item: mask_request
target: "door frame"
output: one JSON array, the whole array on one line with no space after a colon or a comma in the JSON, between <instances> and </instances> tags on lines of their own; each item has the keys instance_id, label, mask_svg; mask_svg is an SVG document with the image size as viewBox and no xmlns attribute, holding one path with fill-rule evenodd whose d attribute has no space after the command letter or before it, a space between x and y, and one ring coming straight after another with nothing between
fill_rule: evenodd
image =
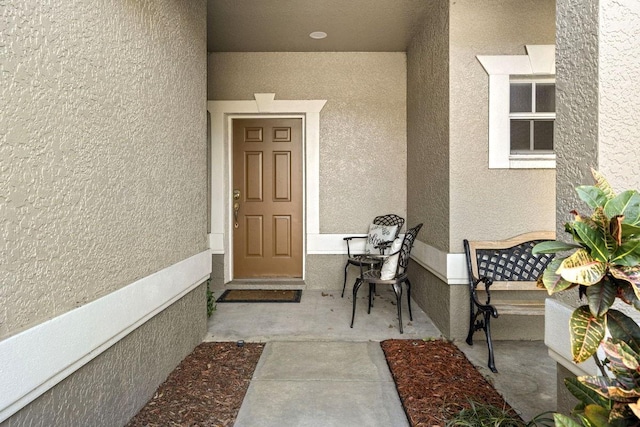
<instances>
[{"instance_id":1,"label":"door frame","mask_svg":"<svg viewBox=\"0 0 640 427\"><path fill-rule=\"evenodd\" d=\"M301 160L302 174L301 178L302 192L302 255L301 259L302 265L302 280L305 276L306 244L306 191L306 168L305 161L306 157L305 136L305 116L301 114L227 114L226 117L228 145L228 158L227 162L228 168L228 189L229 199L227 217L227 226L229 245L229 255L228 264L232 276L234 269L234 230L232 218L233 218L233 207L230 200L233 189L234 176L233 161L233 120L240 119L301 119ZM227 264L225 259L225 265Z\"/></svg>"},{"instance_id":2,"label":"door frame","mask_svg":"<svg viewBox=\"0 0 640 427\"><path fill-rule=\"evenodd\" d=\"M232 214L231 197L232 173L231 166L232 152L231 148L232 136L231 120L235 118L273 118L277 117L302 118L303 124L303 139L302 143L303 159L303 281L306 275L306 257L309 245L314 246L319 234L319 115L327 100L275 100L275 93L255 93L254 100L234 101L207 101L207 109L211 115L211 231L209 235L209 245L211 254L224 254L224 283L233 280L233 265L232 252L233 248L231 222Z\"/></svg>"}]
</instances>

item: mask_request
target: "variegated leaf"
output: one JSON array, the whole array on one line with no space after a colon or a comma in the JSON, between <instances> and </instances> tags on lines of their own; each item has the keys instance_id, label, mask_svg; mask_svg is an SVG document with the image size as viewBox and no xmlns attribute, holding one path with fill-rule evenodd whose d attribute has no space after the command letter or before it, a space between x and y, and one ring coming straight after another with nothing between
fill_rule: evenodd
<instances>
[{"instance_id":1,"label":"variegated leaf","mask_svg":"<svg viewBox=\"0 0 640 427\"><path fill-rule=\"evenodd\" d=\"M606 264L591 257L587 251L583 249L579 249L575 253L563 260L557 272L568 282L581 284L587 286L597 283L602 279L606 271Z\"/></svg>"},{"instance_id":2,"label":"variegated leaf","mask_svg":"<svg viewBox=\"0 0 640 427\"><path fill-rule=\"evenodd\" d=\"M640 298L635 294L633 286L629 283L625 281L618 281L618 292L617 296L625 303L634 307L636 310L640 311ZM543 284L540 288L544 288ZM539 280L541 279L539 276Z\"/></svg>"},{"instance_id":3,"label":"variegated leaf","mask_svg":"<svg viewBox=\"0 0 640 427\"><path fill-rule=\"evenodd\" d=\"M628 405L631 410L635 416L639 419L640 419L640 399L637 400L637 401Z\"/></svg>"},{"instance_id":4,"label":"variegated leaf","mask_svg":"<svg viewBox=\"0 0 640 427\"><path fill-rule=\"evenodd\" d=\"M601 341L604 339L606 327L606 317L596 317L592 315L588 306L581 306L572 313L570 320L571 347L573 360L577 363L582 363L592 356L596 351Z\"/></svg>"},{"instance_id":5,"label":"variegated leaf","mask_svg":"<svg viewBox=\"0 0 640 427\"><path fill-rule=\"evenodd\" d=\"M595 390L579 381L577 377L568 377L564 379L564 383L568 391L580 401L586 404L596 404L611 409L611 402L607 399L606 399Z\"/></svg>"},{"instance_id":6,"label":"variegated leaf","mask_svg":"<svg viewBox=\"0 0 640 427\"><path fill-rule=\"evenodd\" d=\"M596 182L596 186L601 189L607 198L608 199L612 199L617 195L605 177L601 173L596 170L592 168L591 171L593 177Z\"/></svg>"},{"instance_id":7,"label":"variegated leaf","mask_svg":"<svg viewBox=\"0 0 640 427\"><path fill-rule=\"evenodd\" d=\"M607 327L612 337L612 338L623 341L628 344L631 349L637 353L640 353L640 326L631 318L625 314L615 309L610 309L607 315Z\"/></svg>"},{"instance_id":8,"label":"variegated leaf","mask_svg":"<svg viewBox=\"0 0 640 427\"><path fill-rule=\"evenodd\" d=\"M640 299L640 265L632 266L614 266L610 266L610 272L612 276L619 280L627 282L631 285L636 295L636 297Z\"/></svg>"},{"instance_id":9,"label":"variegated leaf","mask_svg":"<svg viewBox=\"0 0 640 427\"><path fill-rule=\"evenodd\" d=\"M606 239L603 233L601 224L598 224L598 229L593 229L586 224L581 222L576 222L573 227L585 245L590 249L590 253L593 258L602 262L607 262L609 258L609 252L606 243Z\"/></svg>"},{"instance_id":10,"label":"variegated leaf","mask_svg":"<svg viewBox=\"0 0 640 427\"><path fill-rule=\"evenodd\" d=\"M615 300L617 293L617 289L615 285L604 276L603 280L587 288L586 293L589 306L592 314L597 317L605 315Z\"/></svg>"},{"instance_id":11,"label":"variegated leaf","mask_svg":"<svg viewBox=\"0 0 640 427\"><path fill-rule=\"evenodd\" d=\"M564 258L556 258L548 265L543 274L542 279L544 285L549 295L565 290L573 286L573 284L563 279L561 275L557 274L557 271L561 264Z\"/></svg>"}]
</instances>

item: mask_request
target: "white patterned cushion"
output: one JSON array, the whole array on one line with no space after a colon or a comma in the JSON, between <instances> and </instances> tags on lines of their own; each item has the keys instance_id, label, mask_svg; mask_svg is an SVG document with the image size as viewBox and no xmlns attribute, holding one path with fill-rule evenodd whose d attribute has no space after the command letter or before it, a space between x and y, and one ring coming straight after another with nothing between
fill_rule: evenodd
<instances>
[{"instance_id":1,"label":"white patterned cushion","mask_svg":"<svg viewBox=\"0 0 640 427\"><path fill-rule=\"evenodd\" d=\"M390 254L397 253L387 258L386 258L381 269L380 278L383 280L389 280L394 278L396 274L397 267L399 260L399 252L402 246L403 238L397 237L393 242L390 248L387 253Z\"/></svg>"},{"instance_id":2,"label":"white patterned cushion","mask_svg":"<svg viewBox=\"0 0 640 427\"><path fill-rule=\"evenodd\" d=\"M375 224L371 224L369 228L369 232L365 246L365 254L380 254L379 250L375 246L383 242L392 241L395 237L398 230L398 225L391 226L379 225Z\"/></svg>"}]
</instances>

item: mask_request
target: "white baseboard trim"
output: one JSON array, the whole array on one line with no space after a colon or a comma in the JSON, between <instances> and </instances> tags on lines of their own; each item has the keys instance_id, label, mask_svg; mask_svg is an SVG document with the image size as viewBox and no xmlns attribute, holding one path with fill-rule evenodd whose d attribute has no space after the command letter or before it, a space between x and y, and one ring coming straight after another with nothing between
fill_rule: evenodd
<instances>
[{"instance_id":1,"label":"white baseboard trim","mask_svg":"<svg viewBox=\"0 0 640 427\"><path fill-rule=\"evenodd\" d=\"M423 267L435 275L444 282L450 285L468 285L466 261L465 255L461 253L447 253L416 239L412 253L411 258ZM306 237L307 255L347 255L347 245L343 238L350 236L366 237L366 234L322 234L308 233ZM223 234L209 234L211 254L224 254L223 239ZM350 244L351 254L363 253L365 245L365 239L353 239Z\"/></svg>"},{"instance_id":2,"label":"white baseboard trim","mask_svg":"<svg viewBox=\"0 0 640 427\"><path fill-rule=\"evenodd\" d=\"M211 273L211 251L207 250L139 280L106 296L49 320L0 342L0 422L5 420L90 361L131 332L205 281Z\"/></svg>"}]
</instances>

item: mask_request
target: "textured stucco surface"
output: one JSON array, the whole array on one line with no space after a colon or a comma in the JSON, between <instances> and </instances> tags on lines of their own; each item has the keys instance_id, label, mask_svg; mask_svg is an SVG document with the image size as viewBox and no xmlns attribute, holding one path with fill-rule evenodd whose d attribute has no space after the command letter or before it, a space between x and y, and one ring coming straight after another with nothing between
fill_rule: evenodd
<instances>
[{"instance_id":1,"label":"textured stucco surface","mask_svg":"<svg viewBox=\"0 0 640 427\"><path fill-rule=\"evenodd\" d=\"M475 55L526 55L525 44L555 44L555 0L543 0L532 2L528 0L457 0L450 5L450 248L450 252L463 252L462 239L487 240L502 239L529 231L555 229L555 170L539 169L488 169L488 77Z\"/></svg>"},{"instance_id":2,"label":"textured stucco surface","mask_svg":"<svg viewBox=\"0 0 640 427\"><path fill-rule=\"evenodd\" d=\"M375 215L390 213L406 216L406 57L404 53L323 52L318 53L209 53L209 75L208 100L253 100L255 93L275 93L277 100L327 99L327 103L320 114L320 233L364 233Z\"/></svg>"},{"instance_id":3,"label":"textured stucco surface","mask_svg":"<svg viewBox=\"0 0 640 427\"><path fill-rule=\"evenodd\" d=\"M414 37L407 51L407 207L409 227L421 222L425 223L417 239L444 251L448 251L449 243L449 56L449 32L448 5L441 1L434 1L430 7L430 11L421 29Z\"/></svg>"},{"instance_id":4,"label":"textured stucco surface","mask_svg":"<svg viewBox=\"0 0 640 427\"><path fill-rule=\"evenodd\" d=\"M4 422L1 427L44 426L79 426L106 427L124 425L152 396L158 386L187 354L201 342L206 332L206 285L202 284L140 327L89 363Z\"/></svg>"},{"instance_id":5,"label":"textured stucco surface","mask_svg":"<svg viewBox=\"0 0 640 427\"><path fill-rule=\"evenodd\" d=\"M593 184L590 168L598 168L598 105L599 101L598 88L598 33L599 17L598 2L578 2L558 0L557 9L556 84L556 134L557 182L556 233L558 238L566 241L570 241L570 236L564 232L564 223L572 219L571 210L584 211L588 207L576 196L575 189L576 185ZM565 292L555 295L556 298L572 306L580 305L576 292Z\"/></svg>"},{"instance_id":6,"label":"textured stucco surface","mask_svg":"<svg viewBox=\"0 0 640 427\"><path fill-rule=\"evenodd\" d=\"M150 0L127 2L112 0L69 2L61 0L41 1L0 1L0 192L0 337L7 336L95 299L206 249L206 1Z\"/></svg>"},{"instance_id":7,"label":"textured stucco surface","mask_svg":"<svg viewBox=\"0 0 640 427\"><path fill-rule=\"evenodd\" d=\"M640 2L633 0L600 0L599 69L599 117L598 157L599 169L619 192L628 189L640 189L640 174L638 174L638 164L640 160L640 123L637 118L640 107L640 18Z\"/></svg>"}]
</instances>

